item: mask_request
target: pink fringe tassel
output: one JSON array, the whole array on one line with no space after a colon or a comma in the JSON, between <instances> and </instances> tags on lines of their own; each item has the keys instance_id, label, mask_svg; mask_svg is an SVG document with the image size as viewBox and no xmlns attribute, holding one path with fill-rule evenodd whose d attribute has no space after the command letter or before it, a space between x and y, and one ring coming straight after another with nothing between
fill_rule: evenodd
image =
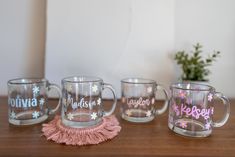
<instances>
[{"instance_id":1,"label":"pink fringe tassel","mask_svg":"<svg viewBox=\"0 0 235 157\"><path fill-rule=\"evenodd\" d=\"M115 116L111 115L113 116L105 117L103 118L103 122L98 126L97 127L83 128L72 128L62 125L60 116L56 116L52 121L47 124L43 124L43 126L42 131L44 136L46 136L47 140L51 140L56 142L57 143L64 143L67 145L79 145L79 146L83 145L96 144L100 143L109 139L111 139L118 135L119 131L120 132L121 128L118 121Z\"/></svg>"}]
</instances>

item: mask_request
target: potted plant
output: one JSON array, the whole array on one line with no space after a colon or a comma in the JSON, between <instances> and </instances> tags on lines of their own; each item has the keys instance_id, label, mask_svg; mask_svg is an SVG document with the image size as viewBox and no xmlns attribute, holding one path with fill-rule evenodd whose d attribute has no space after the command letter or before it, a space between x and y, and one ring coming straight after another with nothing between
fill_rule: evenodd
<instances>
[{"instance_id":1,"label":"potted plant","mask_svg":"<svg viewBox=\"0 0 235 157\"><path fill-rule=\"evenodd\" d=\"M208 81L208 80L207 76L210 74L210 70L207 68L212 65L212 64L220 54L220 51L215 51L211 54L207 55L209 56L205 58L203 58L202 53L202 45L198 43L195 45L193 45L193 50L191 53L187 53L183 50L184 51L179 51L175 54L174 58L179 66L181 67L182 71L181 80L184 81L190 81L203 82Z\"/></svg>"}]
</instances>

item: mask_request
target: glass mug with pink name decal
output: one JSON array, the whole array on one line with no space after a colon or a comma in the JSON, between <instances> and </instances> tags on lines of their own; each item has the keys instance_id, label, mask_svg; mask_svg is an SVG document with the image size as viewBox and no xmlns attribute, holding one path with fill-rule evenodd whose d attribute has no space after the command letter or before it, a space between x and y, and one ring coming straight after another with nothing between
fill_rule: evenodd
<instances>
[{"instance_id":1,"label":"glass mug with pink name decal","mask_svg":"<svg viewBox=\"0 0 235 157\"><path fill-rule=\"evenodd\" d=\"M148 79L138 78L129 78L121 80L122 99L121 110L121 114L122 118L128 121L135 122L148 122L154 119L156 115L159 115L163 113L167 110L168 104L168 95L166 90L161 86L156 83L156 81ZM160 109L156 109L156 105L155 102L156 98L156 94L158 90L162 90L165 96L165 101L163 107Z\"/></svg>"},{"instance_id":2,"label":"glass mug with pink name decal","mask_svg":"<svg viewBox=\"0 0 235 157\"><path fill-rule=\"evenodd\" d=\"M229 117L230 111L230 105L229 101L222 93L216 92L215 88L208 85L199 84L193 83L177 83L170 86L171 91L171 97L169 107L169 114L168 125L170 129L177 133L185 136L196 137L204 137L209 136L212 132L212 127L220 127L224 125L227 121ZM222 100L225 109L223 117L220 121L213 121L214 107L214 99L216 98Z\"/></svg>"}]
</instances>

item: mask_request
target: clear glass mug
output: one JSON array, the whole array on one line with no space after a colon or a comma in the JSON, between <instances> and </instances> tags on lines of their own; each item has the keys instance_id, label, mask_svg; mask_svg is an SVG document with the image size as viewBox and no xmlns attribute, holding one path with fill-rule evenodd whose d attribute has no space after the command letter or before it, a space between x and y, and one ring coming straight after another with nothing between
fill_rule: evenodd
<instances>
[{"instance_id":1,"label":"clear glass mug","mask_svg":"<svg viewBox=\"0 0 235 157\"><path fill-rule=\"evenodd\" d=\"M76 128L81 128L98 125L102 121L102 117L111 115L114 111L116 106L117 100L115 91L112 85L104 83L102 79L100 78L88 76L75 76L71 77L65 78L62 81L62 110L61 114L62 122L64 125ZM114 103L112 105L111 109L107 112L103 110L102 91L105 89L109 89L112 93L114 98L113 99Z\"/></svg>"},{"instance_id":2,"label":"clear glass mug","mask_svg":"<svg viewBox=\"0 0 235 157\"><path fill-rule=\"evenodd\" d=\"M167 110L168 104L168 95L166 90L161 86L156 83L156 81L148 79L138 78L129 78L121 80L122 101L121 108L121 114L122 118L128 121L135 122L148 122L154 119L156 115L159 115L163 113ZM158 90L162 90L164 93L165 97L165 101L163 107L160 109L156 109L155 101L156 97L156 94Z\"/></svg>"},{"instance_id":3,"label":"clear glass mug","mask_svg":"<svg viewBox=\"0 0 235 157\"><path fill-rule=\"evenodd\" d=\"M230 105L229 101L222 93L216 92L215 88L207 85L191 83L177 83L170 86L171 92L171 96L169 108L169 112L168 125L170 129L179 134L192 137L204 137L209 136L212 132L212 127L220 127L224 125L229 118L230 110ZM220 121L216 122L213 121L214 108L213 101L215 97L221 99L225 108L225 112L223 117Z\"/></svg>"},{"instance_id":4,"label":"clear glass mug","mask_svg":"<svg viewBox=\"0 0 235 157\"><path fill-rule=\"evenodd\" d=\"M57 85L49 83L48 80L44 79L30 78L20 78L18 79L9 80L8 83L8 107L9 123L16 125L29 125L38 123L42 122L47 119L49 114L53 114L59 109L60 105L61 91L60 89ZM59 100L58 104L55 109L50 109L48 105L48 92L52 88L54 88L57 92L59 96Z\"/></svg>"}]
</instances>

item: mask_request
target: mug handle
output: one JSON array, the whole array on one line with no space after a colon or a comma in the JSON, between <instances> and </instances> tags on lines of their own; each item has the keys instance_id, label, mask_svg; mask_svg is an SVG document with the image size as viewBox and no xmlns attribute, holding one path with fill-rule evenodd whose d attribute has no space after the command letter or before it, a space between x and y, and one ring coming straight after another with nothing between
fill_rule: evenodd
<instances>
[{"instance_id":1,"label":"mug handle","mask_svg":"<svg viewBox=\"0 0 235 157\"><path fill-rule=\"evenodd\" d=\"M218 92L216 92L212 95L220 99L220 101L221 99L225 108L225 112L223 117L220 121L216 122L212 121L212 126L215 127L220 127L224 125L227 121L229 117L230 113L230 103L227 97L225 97L222 93Z\"/></svg>"},{"instance_id":2,"label":"mug handle","mask_svg":"<svg viewBox=\"0 0 235 157\"><path fill-rule=\"evenodd\" d=\"M155 93L156 93L157 89L158 90L164 91L163 92L165 96L165 99L163 107L160 109L156 110L155 114L158 115L162 114L167 110L168 106L169 97L167 92L165 88L161 85L157 85L157 87L155 89ZM155 95L155 99L156 98L156 94Z\"/></svg>"},{"instance_id":3,"label":"mug handle","mask_svg":"<svg viewBox=\"0 0 235 157\"><path fill-rule=\"evenodd\" d=\"M53 88L56 90L59 96L59 101L57 105L54 109L49 109L49 114L53 114L59 109L61 102L62 95L60 87L58 85L51 83L49 83L49 87L48 91L49 91Z\"/></svg>"},{"instance_id":4,"label":"mug handle","mask_svg":"<svg viewBox=\"0 0 235 157\"><path fill-rule=\"evenodd\" d=\"M111 110L107 112L105 110L104 112L104 116L108 116L112 114L114 111L116 107L117 101L116 93L112 85L105 83L104 82L102 90L107 89L108 89L112 92L113 96L114 103L113 104Z\"/></svg>"}]
</instances>

